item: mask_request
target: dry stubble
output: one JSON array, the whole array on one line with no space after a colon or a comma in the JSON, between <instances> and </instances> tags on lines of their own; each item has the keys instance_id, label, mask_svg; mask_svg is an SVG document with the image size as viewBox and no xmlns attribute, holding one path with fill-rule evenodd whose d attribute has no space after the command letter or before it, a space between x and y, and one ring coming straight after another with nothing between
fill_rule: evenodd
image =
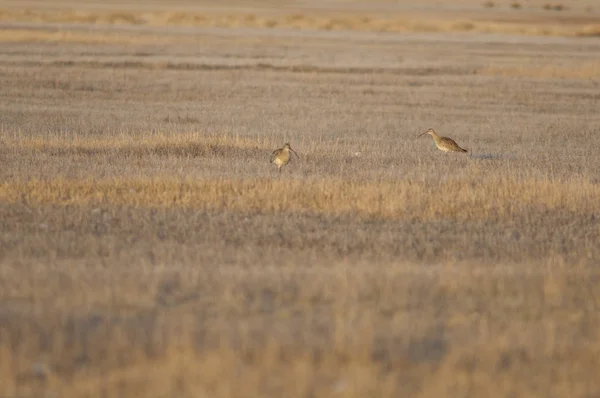
<instances>
[{"instance_id":1,"label":"dry stubble","mask_svg":"<svg viewBox=\"0 0 600 398\"><path fill-rule=\"evenodd\" d=\"M347 40L329 36L252 38L191 37L169 48L151 40L128 43L92 41L95 51L69 38L51 43L12 43L1 62L0 237L0 387L8 396L341 396L594 396L600 389L597 380L600 320L598 314L599 204L598 153L595 76L580 65L592 65L589 42L487 44L480 41L387 41L359 35ZM437 128L466 144L473 157L453 157L438 153L429 142L413 138L427 127ZM302 156L279 175L268 164L269 151L289 140ZM535 77L522 65L539 59L555 64ZM167 57L171 67L155 67Z\"/></svg>"}]
</instances>

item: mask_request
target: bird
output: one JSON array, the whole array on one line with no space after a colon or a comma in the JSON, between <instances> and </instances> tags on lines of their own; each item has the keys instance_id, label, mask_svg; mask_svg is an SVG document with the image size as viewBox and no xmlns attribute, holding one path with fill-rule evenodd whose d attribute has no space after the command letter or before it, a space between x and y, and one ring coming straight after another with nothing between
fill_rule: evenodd
<instances>
[{"instance_id":1,"label":"bird","mask_svg":"<svg viewBox=\"0 0 600 398\"><path fill-rule=\"evenodd\" d=\"M444 152L459 152L464 153L468 152L467 150L462 148L453 140L451 138L438 136L434 129L431 128L426 131L418 136L418 138L426 134L431 135L437 148Z\"/></svg>"},{"instance_id":2,"label":"bird","mask_svg":"<svg viewBox=\"0 0 600 398\"><path fill-rule=\"evenodd\" d=\"M278 168L279 172L281 172L281 168L289 163L291 158L290 151L294 153L299 160L299 156L291 147L289 143L285 143L283 147L273 151L269 162L275 164Z\"/></svg>"}]
</instances>

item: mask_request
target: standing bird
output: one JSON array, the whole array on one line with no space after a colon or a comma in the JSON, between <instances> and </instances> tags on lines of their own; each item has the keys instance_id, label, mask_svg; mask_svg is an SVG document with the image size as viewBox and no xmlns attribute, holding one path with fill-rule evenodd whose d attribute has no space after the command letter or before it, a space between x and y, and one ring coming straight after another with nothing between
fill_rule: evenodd
<instances>
[{"instance_id":1,"label":"standing bird","mask_svg":"<svg viewBox=\"0 0 600 398\"><path fill-rule=\"evenodd\" d=\"M434 130L434 129L430 128L425 132L421 134L416 138L418 138L426 134L431 135L437 148L444 152L460 152L464 153L468 152L467 150L462 148L453 140L451 138L438 136Z\"/></svg>"},{"instance_id":2,"label":"standing bird","mask_svg":"<svg viewBox=\"0 0 600 398\"><path fill-rule=\"evenodd\" d=\"M281 167L287 165L291 158L290 151L294 153L299 160L298 154L291 148L290 143L285 143L283 147L272 152L271 157L269 162L275 164L278 168L279 172L281 172Z\"/></svg>"}]
</instances>

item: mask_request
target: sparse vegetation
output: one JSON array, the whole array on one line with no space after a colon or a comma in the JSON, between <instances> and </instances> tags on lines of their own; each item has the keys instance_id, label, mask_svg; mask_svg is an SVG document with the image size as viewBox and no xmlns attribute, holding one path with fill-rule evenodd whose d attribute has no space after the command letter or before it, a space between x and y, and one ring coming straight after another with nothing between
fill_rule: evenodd
<instances>
[{"instance_id":1,"label":"sparse vegetation","mask_svg":"<svg viewBox=\"0 0 600 398\"><path fill-rule=\"evenodd\" d=\"M287 31L282 35L246 30L199 34L194 28L169 33L159 29L63 28L61 33L27 27L3 30L0 79L0 396L23 397L413 397L598 396L600 357L599 279L600 157L598 95L593 86L600 83L599 43L592 38L582 46L577 39L478 37L482 24L450 20L419 29L469 31L459 38L406 33L397 37L354 32ZM430 127L470 149L463 157L439 152L429 140L415 138ZM268 162L271 151L289 141L300 156L278 173ZM147 23L152 17L129 6L134 19L120 16L120 24ZM302 14L291 10L289 24L302 25ZM170 12L170 19L182 24L190 14ZM332 28L355 26L340 16ZM321 23L330 17L325 11L310 16ZM253 23L263 17L245 12L244 20ZM383 23L376 17L355 23Z\"/></svg>"},{"instance_id":2,"label":"sparse vegetation","mask_svg":"<svg viewBox=\"0 0 600 398\"><path fill-rule=\"evenodd\" d=\"M522 7L521 3L517 2L512 2L510 6L511 8L516 9L521 9Z\"/></svg>"}]
</instances>

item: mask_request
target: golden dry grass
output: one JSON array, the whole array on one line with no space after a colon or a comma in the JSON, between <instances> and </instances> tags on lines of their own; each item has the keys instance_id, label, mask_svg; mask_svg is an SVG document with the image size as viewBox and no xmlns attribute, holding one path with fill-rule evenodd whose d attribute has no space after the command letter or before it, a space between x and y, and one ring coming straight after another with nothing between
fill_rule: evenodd
<instances>
[{"instance_id":1,"label":"golden dry grass","mask_svg":"<svg viewBox=\"0 0 600 398\"><path fill-rule=\"evenodd\" d=\"M0 199L6 203L27 203L31 205L58 205L95 206L102 205L186 208L208 210L254 212L260 210L271 212L307 212L342 215L355 215L375 218L428 220L443 219L462 221L486 219L506 219L526 213L534 207L541 211L565 210L570 212L586 214L600 211L600 205L593 199L600 194L600 186L583 176L564 181L499 172L491 173L474 164L459 176L440 181L435 184L424 184L409 178L392 181L350 180L330 177L305 180L287 176L283 178L211 178L198 180L187 177L173 180L172 176L164 175L151 178L129 178L125 175L110 179L89 178L85 179L54 178L14 180L0 183ZM218 157L225 161L239 157L267 157L271 140L264 137L253 138L227 135L173 134L155 133L132 136L122 135L95 138L71 134L67 137L58 135L41 138L8 136L2 140L3 149L23 157L44 154L61 157L80 156L91 156L108 153L127 159L147 156L174 157ZM334 154L326 147L304 143L315 148L312 156L318 159Z\"/></svg>"},{"instance_id":2,"label":"golden dry grass","mask_svg":"<svg viewBox=\"0 0 600 398\"><path fill-rule=\"evenodd\" d=\"M337 31L402 32L468 32L518 34L540 36L599 36L600 24L591 22L586 18L574 21L573 17L562 20L540 18L497 20L492 16L465 18L430 15L389 13L385 16L374 14L351 12L343 12L321 14L313 12L296 12L287 14L275 13L262 14L255 13L189 12L165 11L106 10L16 9L9 8L0 11L0 21L11 22L98 24L149 26L172 26L238 28L277 28ZM26 40L26 35L3 35L5 41ZM46 40L53 37L43 36Z\"/></svg>"},{"instance_id":3,"label":"golden dry grass","mask_svg":"<svg viewBox=\"0 0 600 398\"><path fill-rule=\"evenodd\" d=\"M206 210L253 212L261 210L272 212L306 212L392 219L439 220L466 221L507 218L524 214L534 206L538 210L551 212L556 209L585 214L600 211L600 206L593 200L600 192L598 185L582 179L565 182L544 181L531 178L522 180L507 176L494 176L486 179L486 184L479 184L480 176L476 173L469 178L441 183L434 186L424 186L411 181L381 182L344 181L329 179L306 182L297 180L287 181L264 179L235 181L230 179L193 181L173 181L167 178L147 181L121 179L115 180L32 180L0 184L0 199L7 203L25 203L31 205L61 205L94 206L105 205L159 207L177 207Z\"/></svg>"}]
</instances>

